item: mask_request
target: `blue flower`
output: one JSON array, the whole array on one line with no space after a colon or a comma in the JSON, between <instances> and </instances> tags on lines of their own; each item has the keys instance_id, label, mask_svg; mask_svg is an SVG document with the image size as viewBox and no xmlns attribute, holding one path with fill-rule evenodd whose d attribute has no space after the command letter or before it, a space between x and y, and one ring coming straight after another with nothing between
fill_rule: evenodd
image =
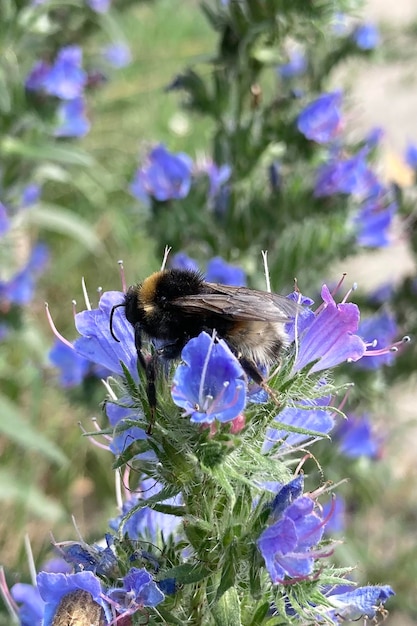
<instances>
[{"instance_id":1,"label":"blue flower","mask_svg":"<svg viewBox=\"0 0 417 626\"><path fill-rule=\"evenodd\" d=\"M108 604L102 599L103 589L100 581L91 571L85 571L72 574L68 574L40 572L37 576L37 584L42 599L46 602L42 626L52 626L56 611L63 597L73 592L77 592L81 590L88 592L92 596L92 600L102 607L109 622L111 621L111 613Z\"/></svg>"},{"instance_id":2,"label":"blue flower","mask_svg":"<svg viewBox=\"0 0 417 626\"><path fill-rule=\"evenodd\" d=\"M64 560L74 568L75 572L88 571L103 576L108 576L117 575L118 571L118 561L112 549L113 539L111 535L106 535L107 547L103 547L96 544L90 545L84 542L69 541L61 542L55 545Z\"/></svg>"},{"instance_id":3,"label":"blue flower","mask_svg":"<svg viewBox=\"0 0 417 626\"><path fill-rule=\"evenodd\" d=\"M395 358L395 353L389 349L398 333L398 328L394 316L386 311L381 312L361 321L359 326L358 333L369 345L366 354L366 358L360 360L356 366L366 369L375 369L383 365L391 365Z\"/></svg>"},{"instance_id":4,"label":"blue flower","mask_svg":"<svg viewBox=\"0 0 417 626\"><path fill-rule=\"evenodd\" d=\"M379 458L381 454L381 441L377 438L373 432L371 422L368 415L357 416L349 415L347 419L342 422L337 431L335 439L337 440L338 446L341 453L350 458L367 457L373 459Z\"/></svg>"},{"instance_id":5,"label":"blue flower","mask_svg":"<svg viewBox=\"0 0 417 626\"><path fill-rule=\"evenodd\" d=\"M209 199L212 199L219 195L220 191L223 186L230 178L232 171L230 165L226 164L219 166L215 162L211 162L206 165L204 169L208 176L209 180Z\"/></svg>"},{"instance_id":6,"label":"blue flower","mask_svg":"<svg viewBox=\"0 0 417 626\"><path fill-rule=\"evenodd\" d=\"M148 157L147 162L143 167L137 170L134 180L130 188L133 195L143 201L147 202L150 195L159 201L165 201L173 199L181 199L187 196L189 192L191 184L192 168L192 161L190 157L184 153L172 154L163 145L159 145L152 150Z\"/></svg>"},{"instance_id":7,"label":"blue flower","mask_svg":"<svg viewBox=\"0 0 417 626\"><path fill-rule=\"evenodd\" d=\"M305 54L300 49L295 49L290 51L289 56L288 54L289 59L287 63L280 65L277 69L279 76L283 79L288 79L304 74L307 68L307 60Z\"/></svg>"},{"instance_id":8,"label":"blue flower","mask_svg":"<svg viewBox=\"0 0 417 626\"><path fill-rule=\"evenodd\" d=\"M18 613L20 626L42 626L43 620L45 603L41 597L37 587L23 583L16 583L11 589L11 594L16 603L19 605Z\"/></svg>"},{"instance_id":9,"label":"blue flower","mask_svg":"<svg viewBox=\"0 0 417 626\"><path fill-rule=\"evenodd\" d=\"M289 407L285 408L279 413L275 419L280 425L276 428L268 428L265 441L263 447L263 452L269 451L277 442L281 441L284 448L289 446L294 447L312 438L310 435L300 433L290 432L281 424L307 429L318 432L324 435L331 431L334 425L334 418L332 415L332 409L329 405L331 399L329 395L322 398L314 400L300 400L300 407Z\"/></svg>"},{"instance_id":10,"label":"blue flower","mask_svg":"<svg viewBox=\"0 0 417 626\"><path fill-rule=\"evenodd\" d=\"M72 100L80 97L83 93L84 88L87 82L87 74L82 68L82 49L78 46L74 45L65 47L60 50L54 63L44 78L42 86L47 93L64 100Z\"/></svg>"},{"instance_id":11,"label":"blue flower","mask_svg":"<svg viewBox=\"0 0 417 626\"><path fill-rule=\"evenodd\" d=\"M344 499L339 495L323 505L323 517L329 519L326 523L325 530L326 534L334 534L344 532L346 525L346 508Z\"/></svg>"},{"instance_id":12,"label":"blue flower","mask_svg":"<svg viewBox=\"0 0 417 626\"><path fill-rule=\"evenodd\" d=\"M154 581L151 575L144 569L140 569L132 567L124 577L122 587L115 587L108 590L107 596L111 601L112 605L119 614L127 616L133 614L144 607L154 607L164 600L165 596Z\"/></svg>"},{"instance_id":13,"label":"blue flower","mask_svg":"<svg viewBox=\"0 0 417 626\"><path fill-rule=\"evenodd\" d=\"M387 206L383 206L379 198L375 198L368 201L362 208L354 219L354 223L357 229L357 233L356 237L358 245L375 248L384 247L390 244L391 240L389 232L397 209L397 204L393 202Z\"/></svg>"},{"instance_id":14,"label":"blue flower","mask_svg":"<svg viewBox=\"0 0 417 626\"><path fill-rule=\"evenodd\" d=\"M24 187L22 194L21 202L21 206L25 208L29 207L37 203L40 197L42 189L40 185L35 183L30 183Z\"/></svg>"},{"instance_id":15,"label":"blue flower","mask_svg":"<svg viewBox=\"0 0 417 626\"><path fill-rule=\"evenodd\" d=\"M353 38L358 47L363 50L371 50L375 48L379 45L380 41L380 34L378 29L375 24L368 23L364 23L356 28L353 34Z\"/></svg>"},{"instance_id":16,"label":"blue flower","mask_svg":"<svg viewBox=\"0 0 417 626\"><path fill-rule=\"evenodd\" d=\"M89 131L91 126L89 121L86 116L86 111L85 102L83 97L79 97L72 100L65 101L60 104L57 110L58 125L54 131L54 135L58 137L84 137Z\"/></svg>"},{"instance_id":17,"label":"blue flower","mask_svg":"<svg viewBox=\"0 0 417 626\"><path fill-rule=\"evenodd\" d=\"M26 266L16 274L8 281L0 281L0 302L3 303L21 306L28 304L32 299L35 286L35 278L43 269L48 259L48 252L47 248L44 244L38 243L33 249Z\"/></svg>"},{"instance_id":18,"label":"blue flower","mask_svg":"<svg viewBox=\"0 0 417 626\"><path fill-rule=\"evenodd\" d=\"M132 57L130 49L128 45L121 42L117 43L114 43L107 46L103 49L103 56L106 61L111 65L116 68L123 68L131 63Z\"/></svg>"},{"instance_id":19,"label":"blue flower","mask_svg":"<svg viewBox=\"0 0 417 626\"><path fill-rule=\"evenodd\" d=\"M45 80L49 73L51 68L50 64L45 61L41 60L36 62L30 71L26 79L25 84L26 89L30 91L38 91L44 89Z\"/></svg>"},{"instance_id":20,"label":"blue flower","mask_svg":"<svg viewBox=\"0 0 417 626\"><path fill-rule=\"evenodd\" d=\"M57 340L49 353L49 358L52 364L60 369L60 376L59 381L62 386L66 388L74 387L82 382L88 371L89 367L89 361L77 353L76 350L71 348L67 345L58 340Z\"/></svg>"},{"instance_id":21,"label":"blue flower","mask_svg":"<svg viewBox=\"0 0 417 626\"><path fill-rule=\"evenodd\" d=\"M407 164L413 169L417 169L417 145L413 143L409 142L407 146L405 154L405 159Z\"/></svg>"},{"instance_id":22,"label":"blue flower","mask_svg":"<svg viewBox=\"0 0 417 626\"><path fill-rule=\"evenodd\" d=\"M172 268L181 269L185 269L195 271L199 271L199 267L197 262L186 254L182 252L179 252L172 257L170 265Z\"/></svg>"},{"instance_id":23,"label":"blue flower","mask_svg":"<svg viewBox=\"0 0 417 626\"><path fill-rule=\"evenodd\" d=\"M342 96L341 92L337 92L327 93L322 95L306 107L300 114L298 118L297 125L298 129L305 137L318 143L327 143L333 140L339 134L342 124L342 116L340 107Z\"/></svg>"},{"instance_id":24,"label":"blue flower","mask_svg":"<svg viewBox=\"0 0 417 626\"><path fill-rule=\"evenodd\" d=\"M246 277L244 271L240 268L227 263L220 257L215 257L211 259L207 265L206 276L206 280L209 282L219 283L227 285L242 286L246 286Z\"/></svg>"},{"instance_id":25,"label":"blue flower","mask_svg":"<svg viewBox=\"0 0 417 626\"><path fill-rule=\"evenodd\" d=\"M116 336L120 341L115 341L110 332L110 313L113 305L123 303L124 293L114 291L103 293L99 303L99 308L78 313L75 317L76 328L82 337L78 338L74 343L74 347L78 354L92 362L102 366L116 374L123 375L123 370L120 364L121 360L136 380L138 379L137 366L137 355L134 342L134 331L132 326L126 319L120 308L116 310L113 319L113 329Z\"/></svg>"},{"instance_id":26,"label":"blue flower","mask_svg":"<svg viewBox=\"0 0 417 626\"><path fill-rule=\"evenodd\" d=\"M374 619L381 604L385 603L389 598L395 594L390 586L385 585L383 586L370 586L360 587L353 590L338 594L333 592L327 596L329 601L336 609L331 613L342 620L355 621L365 617L370 620Z\"/></svg>"},{"instance_id":27,"label":"blue flower","mask_svg":"<svg viewBox=\"0 0 417 626\"><path fill-rule=\"evenodd\" d=\"M124 420L136 420L142 415L137 407L127 408L131 401L130 397L120 398L117 404L109 400L106 402L105 411L111 425L115 427L112 439L109 445L110 451L117 456L123 453L134 441L146 439L147 435L143 429L137 426L124 427ZM154 452L148 451L134 457L149 460L154 458Z\"/></svg>"},{"instance_id":28,"label":"blue flower","mask_svg":"<svg viewBox=\"0 0 417 626\"><path fill-rule=\"evenodd\" d=\"M165 543L171 535L175 534L180 523L180 517L173 515L159 512L154 510L148 506L144 506L137 509L135 513L129 517L123 525L123 533L127 535L131 540L141 540L150 541L156 545L160 545L160 537L163 536ZM121 514L117 517L109 521L109 527L116 532L119 533L124 516L141 502L144 503L145 499L157 495L163 486L151 478L141 481L138 490L143 496L132 494L130 498L124 502ZM163 501L164 504L179 505L181 501L179 497L173 497Z\"/></svg>"},{"instance_id":29,"label":"blue flower","mask_svg":"<svg viewBox=\"0 0 417 626\"><path fill-rule=\"evenodd\" d=\"M286 577L302 580L307 578L313 571L315 559L325 554L311 549L322 539L325 521L314 511L315 506L314 501L308 496L298 495L300 491L298 482L292 491L282 488L275 498L274 505L278 515L274 515L274 520L278 517L277 521L263 531L257 542L258 547L265 561L265 564L273 583L282 583Z\"/></svg>"},{"instance_id":30,"label":"blue flower","mask_svg":"<svg viewBox=\"0 0 417 626\"><path fill-rule=\"evenodd\" d=\"M191 415L191 422L202 423L211 423L216 419L222 422L228 422L237 417L245 407L246 399L246 388L244 372L240 364L227 345L223 340L215 340L203 331L198 337L191 339L182 351L182 363L177 367L174 377L172 391L172 396L175 403L185 410L184 415Z\"/></svg>"},{"instance_id":31,"label":"blue flower","mask_svg":"<svg viewBox=\"0 0 417 626\"><path fill-rule=\"evenodd\" d=\"M325 197L339 193L344 194L351 194L360 198L367 198L381 193L381 185L376 176L369 167L366 160L367 149L365 149L348 159L340 157L337 153L333 153L328 162L321 166L317 172L314 195L317 197Z\"/></svg>"},{"instance_id":32,"label":"blue flower","mask_svg":"<svg viewBox=\"0 0 417 626\"><path fill-rule=\"evenodd\" d=\"M111 2L111 0L87 0L87 4L89 5L92 10L98 13L106 13L108 10L110 6Z\"/></svg>"},{"instance_id":33,"label":"blue flower","mask_svg":"<svg viewBox=\"0 0 417 626\"><path fill-rule=\"evenodd\" d=\"M311 373L333 367L345 361L357 361L365 354L366 346L363 340L355 333L358 329L360 313L356 304L343 302L336 304L327 286L323 285L321 294L324 304L307 328L300 336L297 356L292 371L296 372L315 360L320 359L311 369Z\"/></svg>"},{"instance_id":34,"label":"blue flower","mask_svg":"<svg viewBox=\"0 0 417 626\"><path fill-rule=\"evenodd\" d=\"M7 211L5 206L0 201L0 236L4 236L9 230L10 228L10 222Z\"/></svg>"}]
</instances>

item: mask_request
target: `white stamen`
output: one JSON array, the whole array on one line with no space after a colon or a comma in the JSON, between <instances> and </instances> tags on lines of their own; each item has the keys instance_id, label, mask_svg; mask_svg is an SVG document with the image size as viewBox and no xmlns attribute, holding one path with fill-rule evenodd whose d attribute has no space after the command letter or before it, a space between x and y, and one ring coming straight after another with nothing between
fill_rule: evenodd
<instances>
[{"instance_id":1,"label":"white stamen","mask_svg":"<svg viewBox=\"0 0 417 626\"><path fill-rule=\"evenodd\" d=\"M85 281L83 276L82 279L82 288L85 302L86 306L86 309L90 311L92 309L91 305L87 291Z\"/></svg>"},{"instance_id":2,"label":"white stamen","mask_svg":"<svg viewBox=\"0 0 417 626\"><path fill-rule=\"evenodd\" d=\"M269 270L267 257L268 253L268 251L261 251L262 257L263 258L264 270L266 285L266 291L270 293L271 293L271 288Z\"/></svg>"},{"instance_id":3,"label":"white stamen","mask_svg":"<svg viewBox=\"0 0 417 626\"><path fill-rule=\"evenodd\" d=\"M161 267L161 271L165 270L166 265L169 254L172 248L168 246L165 246L164 255Z\"/></svg>"},{"instance_id":4,"label":"white stamen","mask_svg":"<svg viewBox=\"0 0 417 626\"><path fill-rule=\"evenodd\" d=\"M30 575L33 587L36 587L36 568L30 541L28 534L25 534L24 540L25 548Z\"/></svg>"}]
</instances>

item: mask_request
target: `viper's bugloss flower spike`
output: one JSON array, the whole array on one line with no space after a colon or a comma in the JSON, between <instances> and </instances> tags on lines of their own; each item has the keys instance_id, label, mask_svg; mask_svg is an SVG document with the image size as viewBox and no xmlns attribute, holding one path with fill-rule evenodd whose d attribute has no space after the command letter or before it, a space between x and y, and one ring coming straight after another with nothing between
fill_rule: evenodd
<instances>
[{"instance_id":1,"label":"viper's bugloss flower spike","mask_svg":"<svg viewBox=\"0 0 417 626\"><path fill-rule=\"evenodd\" d=\"M134 180L130 187L131 193L137 198L145 202L149 202L149 197L153 197L159 201L165 201L173 199L180 199L185 198L188 194L191 186L192 174L192 159L184 153L172 154L161 144L153 149L148 156L146 163L140 168L136 172Z\"/></svg>"},{"instance_id":2,"label":"viper's bugloss flower spike","mask_svg":"<svg viewBox=\"0 0 417 626\"><path fill-rule=\"evenodd\" d=\"M237 417L244 409L246 402L246 390L245 375L242 367L227 345L223 340L216 340L203 331L198 337L191 339L182 351L182 363L177 367L174 377L172 389L172 397L176 405L184 409L184 415L189 415L192 422L203 423L211 423L216 419L221 422L228 422Z\"/></svg>"},{"instance_id":3,"label":"viper's bugloss flower spike","mask_svg":"<svg viewBox=\"0 0 417 626\"><path fill-rule=\"evenodd\" d=\"M318 143L328 143L337 137L341 130L343 122L340 108L342 99L342 94L339 90L334 92L323 94L304 108L298 117L297 124L298 129L305 137Z\"/></svg>"}]
</instances>

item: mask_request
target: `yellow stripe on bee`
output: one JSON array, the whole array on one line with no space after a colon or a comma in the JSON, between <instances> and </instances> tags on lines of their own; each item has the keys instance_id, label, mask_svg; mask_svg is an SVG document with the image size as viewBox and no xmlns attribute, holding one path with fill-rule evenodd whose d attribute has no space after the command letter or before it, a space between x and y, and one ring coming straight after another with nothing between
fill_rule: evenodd
<instances>
[{"instance_id":1,"label":"yellow stripe on bee","mask_svg":"<svg viewBox=\"0 0 417 626\"><path fill-rule=\"evenodd\" d=\"M163 273L163 271L157 271L152 274L147 278L143 282L140 288L140 299L142 304L145 311L149 311L153 310L154 306L153 302L155 297L156 287L159 278Z\"/></svg>"}]
</instances>

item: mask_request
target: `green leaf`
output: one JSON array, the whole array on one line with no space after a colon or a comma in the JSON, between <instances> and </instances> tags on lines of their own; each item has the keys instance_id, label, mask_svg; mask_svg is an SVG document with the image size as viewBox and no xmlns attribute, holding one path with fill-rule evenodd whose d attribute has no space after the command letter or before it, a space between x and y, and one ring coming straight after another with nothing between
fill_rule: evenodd
<instances>
[{"instance_id":1,"label":"green leaf","mask_svg":"<svg viewBox=\"0 0 417 626\"><path fill-rule=\"evenodd\" d=\"M23 417L19 407L4 396L0 396L0 413L1 417L0 424L0 433L8 438L12 441L28 451L35 451L59 465L67 465L68 459L59 447L40 433L27 422Z\"/></svg>"},{"instance_id":2,"label":"green leaf","mask_svg":"<svg viewBox=\"0 0 417 626\"><path fill-rule=\"evenodd\" d=\"M0 153L6 156L12 155L18 156L37 161L53 161L70 165L77 165L83 167L92 167L94 164L94 159L87 153L79 148L75 147L70 144L65 144L59 145L52 143L41 142L33 144L26 143L15 138L9 136L4 138L0 144Z\"/></svg>"},{"instance_id":3,"label":"green leaf","mask_svg":"<svg viewBox=\"0 0 417 626\"><path fill-rule=\"evenodd\" d=\"M175 578L176 582L180 584L192 584L200 581L208 577L211 573L204 565L200 564L183 564L168 570L164 572L164 578Z\"/></svg>"},{"instance_id":4,"label":"green leaf","mask_svg":"<svg viewBox=\"0 0 417 626\"><path fill-rule=\"evenodd\" d=\"M212 608L212 612L216 626L241 626L241 622L240 605L237 590L233 587L225 592Z\"/></svg>"},{"instance_id":5,"label":"green leaf","mask_svg":"<svg viewBox=\"0 0 417 626\"><path fill-rule=\"evenodd\" d=\"M46 497L44 493L28 481L23 482L16 479L16 474L12 474L7 471L0 471L0 502L12 502L17 505L22 506L32 514L40 518L54 521L58 521L63 518L65 512L58 502L50 498Z\"/></svg>"},{"instance_id":6,"label":"green leaf","mask_svg":"<svg viewBox=\"0 0 417 626\"><path fill-rule=\"evenodd\" d=\"M79 242L90 251L96 253L103 251L103 245L90 224L80 217L69 210L63 208L58 205L49 205L42 204L42 207L34 207L31 211L27 211L24 218L27 223L36 225L68 236Z\"/></svg>"}]
</instances>

